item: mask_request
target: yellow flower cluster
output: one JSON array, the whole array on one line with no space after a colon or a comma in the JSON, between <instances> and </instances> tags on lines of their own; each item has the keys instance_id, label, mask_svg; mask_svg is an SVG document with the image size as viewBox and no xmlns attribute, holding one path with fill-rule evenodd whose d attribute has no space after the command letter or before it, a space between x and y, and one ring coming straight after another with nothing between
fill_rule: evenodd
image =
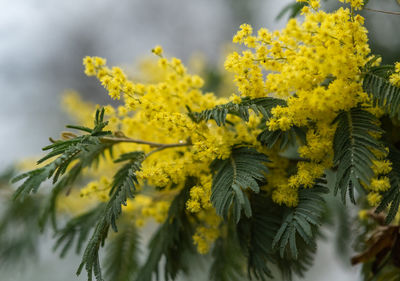
<instances>
[{"instance_id":1,"label":"yellow flower cluster","mask_svg":"<svg viewBox=\"0 0 400 281\"><path fill-rule=\"evenodd\" d=\"M369 186L365 186L369 193L367 197L368 203L372 206L377 206L381 201L382 197L381 193L387 191L390 187L390 181L387 175L392 169L392 163L385 159L387 155L383 153L377 153L378 160L374 160L373 163L372 169L374 173L374 177L372 178Z\"/></svg>"},{"instance_id":2,"label":"yellow flower cluster","mask_svg":"<svg viewBox=\"0 0 400 281\"><path fill-rule=\"evenodd\" d=\"M207 211L203 211L198 214L198 218L202 223L196 229L196 231L193 237L194 244L197 246L197 249L200 254L204 254L208 253L213 242L220 236L220 232L219 227L221 222L221 218L216 214L214 209L210 209Z\"/></svg>"},{"instance_id":3,"label":"yellow flower cluster","mask_svg":"<svg viewBox=\"0 0 400 281\"><path fill-rule=\"evenodd\" d=\"M308 3L308 4L312 9L316 10L320 8L320 1L318 0L295 0L298 2L304 2ZM303 8L302 12L305 13L309 12L309 8L310 7L307 6L303 7Z\"/></svg>"},{"instance_id":4,"label":"yellow flower cluster","mask_svg":"<svg viewBox=\"0 0 400 281\"><path fill-rule=\"evenodd\" d=\"M340 2L345 3L350 3L351 7L355 9L356 10L361 10L363 8L364 4L364 0L339 0Z\"/></svg>"},{"instance_id":5,"label":"yellow flower cluster","mask_svg":"<svg viewBox=\"0 0 400 281\"><path fill-rule=\"evenodd\" d=\"M288 159L280 156L277 149L267 152L269 158L271 162L266 163L270 171L266 174L267 184L263 189L270 193L273 201L279 204L284 204L288 206L293 206L297 205L298 201L298 194L296 189L290 188L288 181L288 171L290 168L290 163Z\"/></svg>"},{"instance_id":6,"label":"yellow flower cluster","mask_svg":"<svg viewBox=\"0 0 400 281\"><path fill-rule=\"evenodd\" d=\"M398 87L400 87L400 62L397 62L395 65L395 71L390 77L390 82L394 85Z\"/></svg>"},{"instance_id":7,"label":"yellow flower cluster","mask_svg":"<svg viewBox=\"0 0 400 281\"><path fill-rule=\"evenodd\" d=\"M76 91L69 90L64 92L62 100L62 105L65 109L69 116L73 116L75 122L84 126L92 126L95 109L95 106L90 103L83 101L79 95Z\"/></svg>"},{"instance_id":8,"label":"yellow flower cluster","mask_svg":"<svg viewBox=\"0 0 400 281\"><path fill-rule=\"evenodd\" d=\"M278 106L272 109L273 117L267 123L268 129L286 131L294 126L308 128L306 143L298 148L299 155L308 161L300 161L297 166L297 172L285 181L281 170L277 178L280 182L276 184L272 197L275 202L293 206L297 204L297 190L300 186L311 187L314 183L315 179L323 175L324 171L332 166L333 151L332 147L335 128L332 123L339 110L348 110L360 103L367 106L371 106L367 94L363 92L362 85L361 69L371 59L366 29L363 25L364 20L360 15L355 16L353 11L363 7L363 1L341 1L351 3L352 10L340 8L335 12L329 13L319 10L320 4L318 0L304 1L309 3L303 10L304 22L292 18L283 30L270 32L262 27L255 36L251 26L244 24L233 38L233 42L244 44L247 48L241 54L234 52L226 59L225 68L235 74L235 81L242 96L257 97L273 96L287 99L287 107ZM372 183L372 189L384 190L387 186L387 180L377 180ZM380 111L371 107L371 112L378 115Z\"/></svg>"},{"instance_id":9,"label":"yellow flower cluster","mask_svg":"<svg viewBox=\"0 0 400 281\"><path fill-rule=\"evenodd\" d=\"M104 202L108 201L111 181L106 177L102 176L100 180L98 181L93 181L89 183L83 188L81 189L80 194L81 197L90 197L95 196L99 201Z\"/></svg>"},{"instance_id":10,"label":"yellow flower cluster","mask_svg":"<svg viewBox=\"0 0 400 281\"><path fill-rule=\"evenodd\" d=\"M123 211L129 215L135 222L136 226L140 227L144 226L148 219L153 218L156 222L160 223L164 222L167 216L170 204L170 200L164 200L162 196L155 201L151 196L147 196L142 194L137 194L133 200L131 199L127 201L127 205L123 207Z\"/></svg>"},{"instance_id":11,"label":"yellow flower cluster","mask_svg":"<svg viewBox=\"0 0 400 281\"><path fill-rule=\"evenodd\" d=\"M190 198L187 202L187 210L193 213L197 213L203 209L206 210L212 209L212 205L210 201L212 181L212 177L211 174L207 174L209 175L204 175L200 177L200 181L199 185L197 185L191 188L190 193Z\"/></svg>"}]
</instances>

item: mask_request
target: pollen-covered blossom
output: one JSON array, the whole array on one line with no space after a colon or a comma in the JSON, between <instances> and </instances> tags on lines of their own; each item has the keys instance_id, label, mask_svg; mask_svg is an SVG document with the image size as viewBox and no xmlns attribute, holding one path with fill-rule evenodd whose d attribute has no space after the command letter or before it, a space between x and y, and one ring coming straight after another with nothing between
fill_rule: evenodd
<instances>
[{"instance_id":1,"label":"pollen-covered blossom","mask_svg":"<svg viewBox=\"0 0 400 281\"><path fill-rule=\"evenodd\" d=\"M286 176L288 180L277 183L271 196L275 202L292 206L296 204L297 188L313 186L315 180L323 175L325 170L333 166L333 138L336 127L332 124L339 111L348 110L360 103L369 107L368 95L363 91L361 69L371 58L366 29L363 25L364 19L359 15L355 16L349 9L340 8L335 12L329 13L319 10L319 1L301 0L307 2L311 8L304 9L304 22L292 18L283 30L271 32L262 27L255 36L251 27L243 24L240 31L233 37L233 42L243 44L247 48L240 53L234 52L225 60L225 68L235 74L235 81L241 95L254 98L269 96L287 99L287 107L278 106L272 109L273 117L266 123L270 130L288 130L295 126L308 128L305 143L298 148L299 155L307 161L298 163L296 174ZM369 189L383 191L388 188L388 179L382 176L374 181ZM360 9L363 5L363 1L343 1L349 3L353 9ZM397 75L393 74L391 82L396 83Z\"/></svg>"},{"instance_id":2,"label":"pollen-covered blossom","mask_svg":"<svg viewBox=\"0 0 400 281\"><path fill-rule=\"evenodd\" d=\"M364 0L340 0L340 2L346 3L350 3L351 7L352 7L356 10L361 10L364 5Z\"/></svg>"},{"instance_id":3,"label":"pollen-covered blossom","mask_svg":"<svg viewBox=\"0 0 400 281\"><path fill-rule=\"evenodd\" d=\"M152 51L154 54L159 56L162 55L163 51L162 47L158 45L152 49Z\"/></svg>"},{"instance_id":4,"label":"pollen-covered blossom","mask_svg":"<svg viewBox=\"0 0 400 281\"><path fill-rule=\"evenodd\" d=\"M221 218L216 214L215 209L211 209L208 211L204 211L198 214L198 217L201 222L201 224L196 228L196 232L193 236L194 245L195 244L199 253L204 254L208 253L211 246L214 241L221 235L219 227L221 223Z\"/></svg>"},{"instance_id":5,"label":"pollen-covered blossom","mask_svg":"<svg viewBox=\"0 0 400 281\"><path fill-rule=\"evenodd\" d=\"M91 196L95 195L95 196L99 201L104 202L108 201L109 197L108 195L109 193L110 185L111 181L106 177L102 176L104 177L101 177L100 181L93 181L87 184L86 187L82 188L80 192L80 196L83 197Z\"/></svg>"},{"instance_id":6,"label":"pollen-covered blossom","mask_svg":"<svg viewBox=\"0 0 400 281\"><path fill-rule=\"evenodd\" d=\"M395 71L390 77L390 82L394 85L398 87L400 87L400 62L397 62L395 65Z\"/></svg>"}]
</instances>

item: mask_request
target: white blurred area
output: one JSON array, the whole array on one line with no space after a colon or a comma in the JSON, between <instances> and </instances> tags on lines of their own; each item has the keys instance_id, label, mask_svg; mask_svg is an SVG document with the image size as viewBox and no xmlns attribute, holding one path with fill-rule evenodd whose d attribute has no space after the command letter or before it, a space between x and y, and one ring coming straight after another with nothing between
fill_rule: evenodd
<instances>
[{"instance_id":1,"label":"white blurred area","mask_svg":"<svg viewBox=\"0 0 400 281\"><path fill-rule=\"evenodd\" d=\"M84 94L86 98L105 103L109 100L94 79L87 78L83 73L82 58L87 55L94 55L106 57L110 65L128 65L144 55L150 54L151 48L158 44L162 45L168 54L187 60L193 52L202 53L212 63L222 63L220 56L223 44L229 42L241 23L246 22L252 24L256 30L262 26L271 29L279 28L284 25L286 18L280 21L275 20L276 15L289 0L132 0L100 0L94 1L72 0L66 1L44 0L0 0L0 154L0 170L4 169L20 159L30 155L37 155L41 147L47 144L49 136L56 137L68 121L60 108L60 95L66 88L73 88ZM71 255L62 261L51 250L52 242L47 242L41 252L41 259L32 263L24 272L0 269L0 281L55 281L86 280L84 272L78 279L74 274L80 259ZM342 281L359 279L358 268L343 267L343 263L339 263L330 242L321 242L315 264L304 280Z\"/></svg>"}]
</instances>

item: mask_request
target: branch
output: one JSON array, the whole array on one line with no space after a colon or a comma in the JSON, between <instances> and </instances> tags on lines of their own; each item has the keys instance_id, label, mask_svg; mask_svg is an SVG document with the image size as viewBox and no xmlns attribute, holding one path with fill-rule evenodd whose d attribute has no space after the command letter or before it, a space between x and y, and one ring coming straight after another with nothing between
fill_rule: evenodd
<instances>
[{"instance_id":1,"label":"branch","mask_svg":"<svg viewBox=\"0 0 400 281\"><path fill-rule=\"evenodd\" d=\"M173 144L164 144L159 146L155 149L149 152L145 155L145 159L154 153L158 152L167 148L180 147L187 146L191 146L192 144L189 139L189 141L181 143Z\"/></svg>"},{"instance_id":2,"label":"branch","mask_svg":"<svg viewBox=\"0 0 400 281\"><path fill-rule=\"evenodd\" d=\"M158 143L149 141L134 139L129 138L125 137L104 137L100 138L101 141L107 143L119 143L123 142L128 143L132 143L149 145L152 147L167 148L171 147L175 147L186 146L191 145L191 141L168 144Z\"/></svg>"},{"instance_id":3,"label":"branch","mask_svg":"<svg viewBox=\"0 0 400 281\"><path fill-rule=\"evenodd\" d=\"M367 8L362 9L365 10L373 12L388 14L393 15L400 15L400 12L395 12L389 11L379 10Z\"/></svg>"},{"instance_id":4,"label":"branch","mask_svg":"<svg viewBox=\"0 0 400 281\"><path fill-rule=\"evenodd\" d=\"M102 142L109 143L119 143L123 142L128 143L132 143L149 145L152 147L157 147L157 148L149 152L145 155L145 159L154 153L158 152L167 148L182 147L187 146L191 146L192 144L190 137L188 138L186 142L182 142L176 143L166 144L147 141L135 139L133 139L126 137L104 137L100 139Z\"/></svg>"}]
</instances>

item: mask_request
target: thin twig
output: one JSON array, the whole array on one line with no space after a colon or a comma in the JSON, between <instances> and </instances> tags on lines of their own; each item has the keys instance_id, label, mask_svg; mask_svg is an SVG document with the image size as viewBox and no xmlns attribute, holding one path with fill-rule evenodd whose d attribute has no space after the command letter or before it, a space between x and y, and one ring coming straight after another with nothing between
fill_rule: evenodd
<instances>
[{"instance_id":1,"label":"thin twig","mask_svg":"<svg viewBox=\"0 0 400 281\"><path fill-rule=\"evenodd\" d=\"M396 12L388 11L373 9L368 8L364 8L363 10L367 10L368 11L381 13L393 15L400 15L400 12Z\"/></svg>"},{"instance_id":2,"label":"thin twig","mask_svg":"<svg viewBox=\"0 0 400 281\"><path fill-rule=\"evenodd\" d=\"M153 154L167 148L180 147L187 146L191 146L192 144L190 137L189 137L186 142L174 144L164 144L153 150L149 152L145 155L145 159L146 158Z\"/></svg>"},{"instance_id":3,"label":"thin twig","mask_svg":"<svg viewBox=\"0 0 400 281\"><path fill-rule=\"evenodd\" d=\"M100 139L102 142L111 143L122 143L120 142L130 143L143 144L148 145L152 147L161 147L165 148L172 147L187 146L190 144L187 142L178 143L166 144L160 143L142 140L128 138L126 137L104 137Z\"/></svg>"},{"instance_id":4,"label":"thin twig","mask_svg":"<svg viewBox=\"0 0 400 281\"><path fill-rule=\"evenodd\" d=\"M158 147L158 148L153 150L149 152L145 155L145 158L147 158L154 153L158 152L166 148L167 147Z\"/></svg>"},{"instance_id":5,"label":"thin twig","mask_svg":"<svg viewBox=\"0 0 400 281\"><path fill-rule=\"evenodd\" d=\"M148 145L152 147L157 147L157 148L149 152L145 155L145 159L151 155L156 152L160 151L164 149L171 148L189 146L193 145L192 144L191 140L189 137L186 142L173 143L169 144L159 143L141 140L128 138L129 137L104 137L100 140L104 142L115 143L122 143L120 142L130 143L143 144Z\"/></svg>"}]
</instances>

